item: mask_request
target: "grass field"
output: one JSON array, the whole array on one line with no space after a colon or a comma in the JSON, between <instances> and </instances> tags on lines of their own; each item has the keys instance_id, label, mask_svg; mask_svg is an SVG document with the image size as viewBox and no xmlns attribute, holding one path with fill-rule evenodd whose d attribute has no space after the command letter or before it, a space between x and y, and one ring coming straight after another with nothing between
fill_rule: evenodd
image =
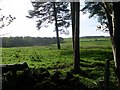
<instances>
[{"instance_id":1,"label":"grass field","mask_svg":"<svg viewBox=\"0 0 120 90\"><path fill-rule=\"evenodd\" d=\"M44 68L48 69L51 73L57 70L62 72L62 73L64 76L66 72L70 71L73 67L73 55L72 44L72 40L67 38L65 40L64 38L64 43L61 43L61 49L59 50L57 49L55 44L47 46L39 46L25 47L3 48L2 51L2 63L5 64L16 63L27 62L30 68ZM83 83L89 87L96 87L98 82L101 80L104 80L105 62L106 58L110 60L110 77L111 87L115 85L116 85L116 77L113 69L114 65L113 57L112 52L110 39L108 38L81 38L80 41L80 59L81 73L79 74L75 74L75 76L80 78Z\"/></svg>"}]
</instances>

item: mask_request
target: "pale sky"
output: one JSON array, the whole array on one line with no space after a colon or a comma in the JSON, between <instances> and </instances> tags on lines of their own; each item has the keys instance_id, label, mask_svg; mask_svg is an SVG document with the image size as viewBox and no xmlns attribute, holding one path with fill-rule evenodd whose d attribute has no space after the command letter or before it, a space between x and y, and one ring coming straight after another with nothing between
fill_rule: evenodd
<instances>
[{"instance_id":1,"label":"pale sky","mask_svg":"<svg viewBox=\"0 0 120 90\"><path fill-rule=\"evenodd\" d=\"M31 36L38 37L36 36L41 37L56 37L56 33L54 31L53 33L54 27L54 25L49 26L51 27L46 28L42 28L39 30L37 30L36 25L36 23L34 19L29 19L24 16L28 15L28 10L31 10L33 8L31 2L30 4L30 0L0 0L0 9L2 6L2 11L3 15L7 15L11 14L12 16L16 17L16 20L12 21L14 22L9 25L9 26L4 28L0 30L0 35L1 37L5 36L3 37L12 36ZM98 24L96 19L94 18L90 19L88 18L88 14L82 15L84 14L80 13L80 36L108 36L108 33L105 33L101 31L96 31L96 27ZM70 34L68 35L61 34L58 36L62 37L66 37L64 38L71 37L72 33L71 32L71 26L69 29Z\"/></svg>"}]
</instances>

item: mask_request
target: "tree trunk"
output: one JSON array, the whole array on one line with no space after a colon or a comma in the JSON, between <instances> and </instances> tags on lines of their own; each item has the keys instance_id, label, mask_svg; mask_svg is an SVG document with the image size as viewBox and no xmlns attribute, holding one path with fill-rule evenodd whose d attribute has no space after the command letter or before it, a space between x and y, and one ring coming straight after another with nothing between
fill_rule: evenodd
<instances>
[{"instance_id":1,"label":"tree trunk","mask_svg":"<svg viewBox=\"0 0 120 90\"><path fill-rule=\"evenodd\" d=\"M120 20L120 12L119 14L120 3L116 2L113 3L113 10L114 14L112 17L110 14L108 9L107 11L107 3L104 2L103 5L104 10L105 8L106 15L108 19L108 23L109 33L111 37L112 47L114 59L115 65L115 72L118 78L120 84L120 24L119 26Z\"/></svg>"},{"instance_id":2,"label":"tree trunk","mask_svg":"<svg viewBox=\"0 0 120 90\"><path fill-rule=\"evenodd\" d=\"M72 22L75 22L74 31L74 50L73 48L74 54L74 67L75 71L77 71L78 72L80 68L80 57L79 44L79 15L80 3L79 2L75 2L74 4L75 8L74 6L75 10L74 8L75 11L73 11L75 14L75 21Z\"/></svg>"},{"instance_id":3,"label":"tree trunk","mask_svg":"<svg viewBox=\"0 0 120 90\"><path fill-rule=\"evenodd\" d=\"M75 23L75 7L74 9L75 5L75 2L71 2L70 5L71 3L71 13L72 25L72 37L73 47L74 49L74 31L75 27L74 29Z\"/></svg>"},{"instance_id":4,"label":"tree trunk","mask_svg":"<svg viewBox=\"0 0 120 90\"><path fill-rule=\"evenodd\" d=\"M58 49L60 49L60 45L59 34L57 21L57 14L55 2L53 2L54 8L54 12L55 22L55 26L57 39L57 45Z\"/></svg>"},{"instance_id":5,"label":"tree trunk","mask_svg":"<svg viewBox=\"0 0 120 90\"><path fill-rule=\"evenodd\" d=\"M115 69L116 73L117 76L120 84L120 24L119 26L120 22L120 11L119 13L120 6L120 2L114 2L113 4L114 18L114 22L113 35L113 41L114 45L113 43L114 47L113 45L114 49L113 47L114 55L115 67L116 71Z\"/></svg>"}]
</instances>

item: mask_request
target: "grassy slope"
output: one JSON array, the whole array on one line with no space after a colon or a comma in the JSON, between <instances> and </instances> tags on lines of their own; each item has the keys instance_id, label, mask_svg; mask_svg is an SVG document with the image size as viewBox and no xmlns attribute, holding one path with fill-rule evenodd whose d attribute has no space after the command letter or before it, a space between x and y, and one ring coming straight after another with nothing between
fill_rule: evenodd
<instances>
[{"instance_id":1,"label":"grassy slope","mask_svg":"<svg viewBox=\"0 0 120 90\"><path fill-rule=\"evenodd\" d=\"M26 62L28 63L30 67L35 68L43 67L46 68L52 72L56 70L58 70L62 71L63 74L68 71L72 69L73 63L73 59L72 44L71 39L65 39L65 43L62 43L61 45L62 49L60 50L59 51L56 47L56 45L44 46L25 47L13 48L3 48L2 51L2 63L6 64L11 63L15 63ZM116 82L116 78L113 71L114 62L113 61L112 53L110 40L107 38L98 38L100 39L92 38L89 39L83 38L80 41L80 50L81 62L80 60L81 68L81 73L74 76L81 78L81 81L88 86L92 87L96 85L97 82L104 79L104 66L106 58L111 60L111 69L110 67L111 75L110 80L112 84Z\"/></svg>"}]
</instances>

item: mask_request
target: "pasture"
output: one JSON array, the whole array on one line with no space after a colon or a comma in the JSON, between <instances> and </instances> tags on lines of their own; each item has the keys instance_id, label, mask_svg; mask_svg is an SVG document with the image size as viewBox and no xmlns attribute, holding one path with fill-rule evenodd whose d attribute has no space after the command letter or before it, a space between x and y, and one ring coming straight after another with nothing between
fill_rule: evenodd
<instances>
[{"instance_id":1,"label":"pasture","mask_svg":"<svg viewBox=\"0 0 120 90\"><path fill-rule=\"evenodd\" d=\"M65 38L63 43L61 43L61 48L62 49L58 50L56 44L54 44L47 46L40 46L22 47L3 48L2 49L2 63L5 64L12 64L16 63L27 62L30 68L38 69L40 68L44 68L48 70L51 74L55 72L56 71L60 71L64 77L66 74L66 72L70 72L73 68L73 56L72 43L72 39L70 38ZM81 38L80 41L80 65L81 73L77 74L74 74L74 76L79 78L83 84L87 86L88 87L98 87L98 84L99 82L104 80L105 64L105 60L108 59L110 60L110 86L113 87L117 86L116 75L115 77L114 68L114 64L112 52L111 43L109 38Z\"/></svg>"}]
</instances>

